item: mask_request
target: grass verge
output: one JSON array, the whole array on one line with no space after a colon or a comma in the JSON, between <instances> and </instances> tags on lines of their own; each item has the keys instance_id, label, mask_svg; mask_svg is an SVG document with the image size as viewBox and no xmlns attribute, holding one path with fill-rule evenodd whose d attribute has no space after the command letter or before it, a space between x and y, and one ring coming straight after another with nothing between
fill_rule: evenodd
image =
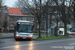
<instances>
[{"instance_id":1,"label":"grass verge","mask_svg":"<svg viewBox=\"0 0 75 50\"><path fill-rule=\"evenodd\" d=\"M33 33L33 35L39 35L39 33ZM47 33L41 33L41 35L45 35ZM49 32L48 34L50 34Z\"/></svg>"},{"instance_id":2,"label":"grass verge","mask_svg":"<svg viewBox=\"0 0 75 50\"><path fill-rule=\"evenodd\" d=\"M33 35L39 35L39 33L33 33ZM44 34L46 33L42 33L40 34Z\"/></svg>"},{"instance_id":3,"label":"grass verge","mask_svg":"<svg viewBox=\"0 0 75 50\"><path fill-rule=\"evenodd\" d=\"M41 40L52 39L56 39L63 38L67 38L71 36L56 36L58 37L54 36L51 36L47 37L43 37L39 38L39 37L33 40Z\"/></svg>"}]
</instances>

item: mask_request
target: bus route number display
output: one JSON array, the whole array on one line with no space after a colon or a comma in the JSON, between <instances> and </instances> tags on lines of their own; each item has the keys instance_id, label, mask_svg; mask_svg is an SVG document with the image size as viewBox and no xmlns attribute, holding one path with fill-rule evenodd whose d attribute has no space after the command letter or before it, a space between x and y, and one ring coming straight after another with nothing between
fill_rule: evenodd
<instances>
[{"instance_id":1,"label":"bus route number display","mask_svg":"<svg viewBox=\"0 0 75 50\"><path fill-rule=\"evenodd\" d=\"M30 24L28 23L20 23L23 24Z\"/></svg>"}]
</instances>

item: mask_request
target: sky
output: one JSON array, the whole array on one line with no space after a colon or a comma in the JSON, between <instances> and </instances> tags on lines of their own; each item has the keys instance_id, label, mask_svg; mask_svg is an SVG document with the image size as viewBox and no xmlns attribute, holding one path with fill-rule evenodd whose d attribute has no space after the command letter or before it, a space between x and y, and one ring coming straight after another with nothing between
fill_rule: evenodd
<instances>
[{"instance_id":1,"label":"sky","mask_svg":"<svg viewBox=\"0 0 75 50\"><path fill-rule=\"evenodd\" d=\"M7 5L9 7L13 7L14 5L17 0L4 0L4 5Z\"/></svg>"}]
</instances>

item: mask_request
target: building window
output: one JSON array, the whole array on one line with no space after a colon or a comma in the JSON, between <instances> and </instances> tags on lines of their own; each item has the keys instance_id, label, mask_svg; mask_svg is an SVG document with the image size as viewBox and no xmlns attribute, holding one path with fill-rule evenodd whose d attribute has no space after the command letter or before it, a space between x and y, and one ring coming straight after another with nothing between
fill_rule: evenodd
<instances>
[{"instance_id":1,"label":"building window","mask_svg":"<svg viewBox=\"0 0 75 50\"><path fill-rule=\"evenodd\" d=\"M21 20L21 18L16 18L16 20Z\"/></svg>"},{"instance_id":2,"label":"building window","mask_svg":"<svg viewBox=\"0 0 75 50\"><path fill-rule=\"evenodd\" d=\"M39 28L39 24L37 24L37 28Z\"/></svg>"},{"instance_id":3,"label":"building window","mask_svg":"<svg viewBox=\"0 0 75 50\"><path fill-rule=\"evenodd\" d=\"M30 18L28 18L28 21L30 21Z\"/></svg>"},{"instance_id":4,"label":"building window","mask_svg":"<svg viewBox=\"0 0 75 50\"><path fill-rule=\"evenodd\" d=\"M13 21L14 19L14 17L10 17L10 20Z\"/></svg>"},{"instance_id":5,"label":"building window","mask_svg":"<svg viewBox=\"0 0 75 50\"><path fill-rule=\"evenodd\" d=\"M12 23L11 22L10 27L14 27L14 23Z\"/></svg>"},{"instance_id":6,"label":"building window","mask_svg":"<svg viewBox=\"0 0 75 50\"><path fill-rule=\"evenodd\" d=\"M19 15L21 13L16 13Z\"/></svg>"},{"instance_id":7,"label":"building window","mask_svg":"<svg viewBox=\"0 0 75 50\"><path fill-rule=\"evenodd\" d=\"M52 23L56 23L56 21L52 21Z\"/></svg>"},{"instance_id":8,"label":"building window","mask_svg":"<svg viewBox=\"0 0 75 50\"><path fill-rule=\"evenodd\" d=\"M27 18L23 18L23 20L27 20Z\"/></svg>"},{"instance_id":9,"label":"building window","mask_svg":"<svg viewBox=\"0 0 75 50\"><path fill-rule=\"evenodd\" d=\"M44 28L44 24L42 22L41 27L42 28Z\"/></svg>"},{"instance_id":10,"label":"building window","mask_svg":"<svg viewBox=\"0 0 75 50\"><path fill-rule=\"evenodd\" d=\"M65 13L68 13L68 9L65 9Z\"/></svg>"},{"instance_id":11,"label":"building window","mask_svg":"<svg viewBox=\"0 0 75 50\"><path fill-rule=\"evenodd\" d=\"M60 18L59 14L58 16L57 14L56 17Z\"/></svg>"},{"instance_id":12,"label":"building window","mask_svg":"<svg viewBox=\"0 0 75 50\"><path fill-rule=\"evenodd\" d=\"M74 11L73 8L72 11Z\"/></svg>"},{"instance_id":13,"label":"building window","mask_svg":"<svg viewBox=\"0 0 75 50\"><path fill-rule=\"evenodd\" d=\"M71 14L71 18L74 18L73 14L72 16Z\"/></svg>"},{"instance_id":14,"label":"building window","mask_svg":"<svg viewBox=\"0 0 75 50\"><path fill-rule=\"evenodd\" d=\"M53 13L57 13L57 9L56 11Z\"/></svg>"},{"instance_id":15,"label":"building window","mask_svg":"<svg viewBox=\"0 0 75 50\"><path fill-rule=\"evenodd\" d=\"M13 14L11 11L10 14Z\"/></svg>"},{"instance_id":16,"label":"building window","mask_svg":"<svg viewBox=\"0 0 75 50\"><path fill-rule=\"evenodd\" d=\"M55 18L55 15L52 15L52 18Z\"/></svg>"},{"instance_id":17,"label":"building window","mask_svg":"<svg viewBox=\"0 0 75 50\"><path fill-rule=\"evenodd\" d=\"M31 18L31 21L34 21L34 18Z\"/></svg>"},{"instance_id":18,"label":"building window","mask_svg":"<svg viewBox=\"0 0 75 50\"><path fill-rule=\"evenodd\" d=\"M5 16L5 19L7 19L7 16Z\"/></svg>"},{"instance_id":19,"label":"building window","mask_svg":"<svg viewBox=\"0 0 75 50\"><path fill-rule=\"evenodd\" d=\"M1 26L1 22L0 20L0 24Z\"/></svg>"}]
</instances>

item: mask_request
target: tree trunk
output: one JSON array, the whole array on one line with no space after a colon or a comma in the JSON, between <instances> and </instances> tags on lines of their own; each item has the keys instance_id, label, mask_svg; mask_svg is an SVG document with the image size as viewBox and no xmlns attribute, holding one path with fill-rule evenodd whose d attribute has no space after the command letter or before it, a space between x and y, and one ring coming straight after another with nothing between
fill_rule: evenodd
<instances>
[{"instance_id":1,"label":"tree trunk","mask_svg":"<svg viewBox=\"0 0 75 50\"><path fill-rule=\"evenodd\" d=\"M39 37L41 38L40 27L41 29L41 23L39 21Z\"/></svg>"},{"instance_id":2,"label":"tree trunk","mask_svg":"<svg viewBox=\"0 0 75 50\"><path fill-rule=\"evenodd\" d=\"M57 29L56 36L58 36L58 19L57 22Z\"/></svg>"},{"instance_id":3,"label":"tree trunk","mask_svg":"<svg viewBox=\"0 0 75 50\"><path fill-rule=\"evenodd\" d=\"M40 0L40 12L39 23L39 36L41 39L40 27L41 29L41 12L42 4L42 0Z\"/></svg>"},{"instance_id":4,"label":"tree trunk","mask_svg":"<svg viewBox=\"0 0 75 50\"><path fill-rule=\"evenodd\" d=\"M37 32L37 21L36 23L36 34Z\"/></svg>"},{"instance_id":5,"label":"tree trunk","mask_svg":"<svg viewBox=\"0 0 75 50\"><path fill-rule=\"evenodd\" d=\"M67 31L67 22L63 22L65 23L64 26L64 30L65 36L68 36Z\"/></svg>"}]
</instances>

